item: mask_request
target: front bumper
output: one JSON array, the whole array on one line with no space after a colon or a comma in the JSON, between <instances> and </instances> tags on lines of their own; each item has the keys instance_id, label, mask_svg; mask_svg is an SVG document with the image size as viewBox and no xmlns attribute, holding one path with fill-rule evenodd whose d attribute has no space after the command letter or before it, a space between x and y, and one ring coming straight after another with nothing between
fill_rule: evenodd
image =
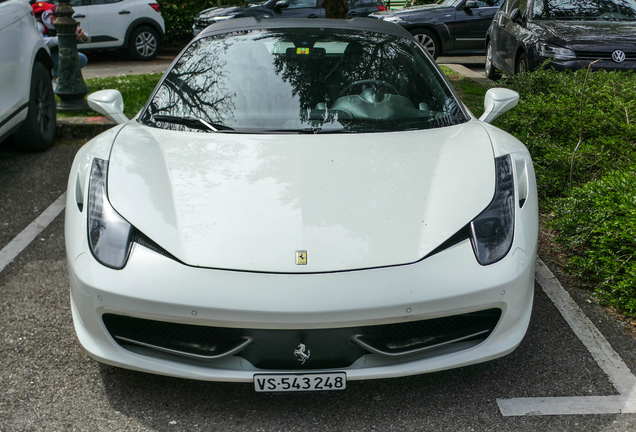
<instances>
[{"instance_id":1,"label":"front bumper","mask_svg":"<svg viewBox=\"0 0 636 432\"><path fill-rule=\"evenodd\" d=\"M102 317L105 313L173 323L243 329L269 330L330 329L398 323L462 314L494 308L501 309L501 317L489 337L479 344L462 343L432 351L400 357L390 357L378 354L365 354L349 366L336 368L346 372L349 380L405 376L469 365L503 356L515 349L525 334L531 314L534 285L534 250L527 253L517 246L501 261L485 268L477 264L469 241L465 241L419 263L403 266L360 271L322 274L272 274L226 271L187 267L135 243L127 267L119 271L108 269L98 264L87 250L69 256L72 313L76 332L81 343L91 356L101 362L130 369L179 377L205 380L251 382L256 372L279 372L275 369L259 369L238 354L216 360L203 362L141 347L123 347L108 333ZM308 368L280 372L313 372L326 369L312 369L309 361ZM288 352L292 359L294 344Z\"/></svg>"}]
</instances>

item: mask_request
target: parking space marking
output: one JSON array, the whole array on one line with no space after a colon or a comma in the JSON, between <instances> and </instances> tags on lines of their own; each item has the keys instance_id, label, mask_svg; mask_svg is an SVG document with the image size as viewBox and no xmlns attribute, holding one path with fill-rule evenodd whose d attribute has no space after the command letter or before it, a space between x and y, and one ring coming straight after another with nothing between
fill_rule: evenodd
<instances>
[{"instance_id":1,"label":"parking space marking","mask_svg":"<svg viewBox=\"0 0 636 432\"><path fill-rule=\"evenodd\" d=\"M636 413L636 377L599 331L574 301L549 269L541 260L537 258L536 275L536 280L555 305L573 331L586 347L599 366L607 375L610 381L618 392L618 396L551 397L539 398L526 398L496 399L503 416L542 415L595 414Z\"/></svg>"},{"instance_id":2,"label":"parking space marking","mask_svg":"<svg viewBox=\"0 0 636 432\"><path fill-rule=\"evenodd\" d=\"M8 244L0 251L0 273L35 239L37 235L49 225L65 208L66 193L65 192L32 222Z\"/></svg>"}]
</instances>

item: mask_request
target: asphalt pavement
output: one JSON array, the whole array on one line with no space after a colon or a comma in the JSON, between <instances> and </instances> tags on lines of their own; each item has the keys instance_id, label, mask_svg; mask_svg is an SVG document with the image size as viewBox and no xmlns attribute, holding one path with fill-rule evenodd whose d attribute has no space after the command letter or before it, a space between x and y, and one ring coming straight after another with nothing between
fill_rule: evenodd
<instances>
[{"instance_id":1,"label":"asphalt pavement","mask_svg":"<svg viewBox=\"0 0 636 432\"><path fill-rule=\"evenodd\" d=\"M611 315L590 297L589 292L571 283L552 261L545 244L540 252L533 315L528 332L518 349L506 357L473 366L412 377L348 383L347 391L335 393L289 394L256 394L251 384L202 382L151 375L103 365L89 358L75 338L69 306L68 280L63 234L64 214L56 204L64 192L72 159L85 140L63 138L45 153L21 154L0 145L0 431L329 431L636 431L636 340L625 324ZM141 66L102 64L95 59L83 71L97 74L123 70L139 71ZM172 59L159 60L157 67L165 67ZM25 242L25 233L35 235ZM51 215L50 222L41 215ZM111 59L102 63L117 63Z\"/></svg>"}]
</instances>

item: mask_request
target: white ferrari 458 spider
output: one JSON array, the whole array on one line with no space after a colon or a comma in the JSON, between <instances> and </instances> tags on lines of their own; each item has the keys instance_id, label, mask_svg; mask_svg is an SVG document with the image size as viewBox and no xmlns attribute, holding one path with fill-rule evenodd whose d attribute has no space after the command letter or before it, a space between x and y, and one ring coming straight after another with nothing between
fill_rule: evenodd
<instances>
[{"instance_id":1,"label":"white ferrari 458 spider","mask_svg":"<svg viewBox=\"0 0 636 432\"><path fill-rule=\"evenodd\" d=\"M90 141L78 152L69 178L65 226L73 320L80 343L95 360L140 371L201 380L253 382L256 391L344 390L348 381L411 375L469 365L503 356L517 348L527 329L532 309L538 226L537 190L531 158L523 143L488 123L518 103L518 94L506 89L490 89L485 98L485 113L478 120L464 106L428 53L402 27L376 20L261 20L246 18L220 22L207 28L184 49L157 85L147 104L132 121L124 116L121 94L108 89L89 96L90 105L120 124Z\"/></svg>"}]
</instances>

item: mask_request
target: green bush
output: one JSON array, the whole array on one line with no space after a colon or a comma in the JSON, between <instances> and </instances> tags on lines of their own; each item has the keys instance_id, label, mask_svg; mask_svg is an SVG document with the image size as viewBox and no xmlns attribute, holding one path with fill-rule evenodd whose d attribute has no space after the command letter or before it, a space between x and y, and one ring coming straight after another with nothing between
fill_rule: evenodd
<instances>
[{"instance_id":1,"label":"green bush","mask_svg":"<svg viewBox=\"0 0 636 432\"><path fill-rule=\"evenodd\" d=\"M552 206L553 212L549 225L557 230L558 234L556 240L564 246L570 256L566 269L594 286L598 296L604 303L614 306L631 316L636 316L636 163L622 170L611 172L599 179L573 189L570 196L556 200Z\"/></svg>"},{"instance_id":2,"label":"green bush","mask_svg":"<svg viewBox=\"0 0 636 432\"><path fill-rule=\"evenodd\" d=\"M528 146L535 164L542 211L550 213L549 226L556 230L556 242L562 246L568 262L565 270L579 276L583 282L592 285L603 303L612 305L628 315L636 317L636 199L636 74L603 71L589 72L585 69L574 72L559 72L552 70L541 70L512 77L501 82L505 86L517 91L521 96L519 105L495 121L496 125L513 134Z\"/></svg>"},{"instance_id":3,"label":"green bush","mask_svg":"<svg viewBox=\"0 0 636 432\"><path fill-rule=\"evenodd\" d=\"M636 74L600 71L590 73L583 93L587 70L560 72L549 70L540 71L515 76L502 82L503 85L519 92L521 99L517 107L497 120L496 125L513 134L528 146L535 160L539 189L542 197L558 197L568 190L571 162L575 148L582 132L582 142L574 158L573 183L579 185L597 178L612 170L619 169L636 158ZM582 92L584 97L581 117L581 100Z\"/></svg>"},{"instance_id":4,"label":"green bush","mask_svg":"<svg viewBox=\"0 0 636 432\"><path fill-rule=\"evenodd\" d=\"M192 38L192 29L194 17L201 11L217 5L217 0L187 0L183 1L167 0L158 0L161 6L161 10L166 26L166 42L174 44L180 44Z\"/></svg>"}]
</instances>

